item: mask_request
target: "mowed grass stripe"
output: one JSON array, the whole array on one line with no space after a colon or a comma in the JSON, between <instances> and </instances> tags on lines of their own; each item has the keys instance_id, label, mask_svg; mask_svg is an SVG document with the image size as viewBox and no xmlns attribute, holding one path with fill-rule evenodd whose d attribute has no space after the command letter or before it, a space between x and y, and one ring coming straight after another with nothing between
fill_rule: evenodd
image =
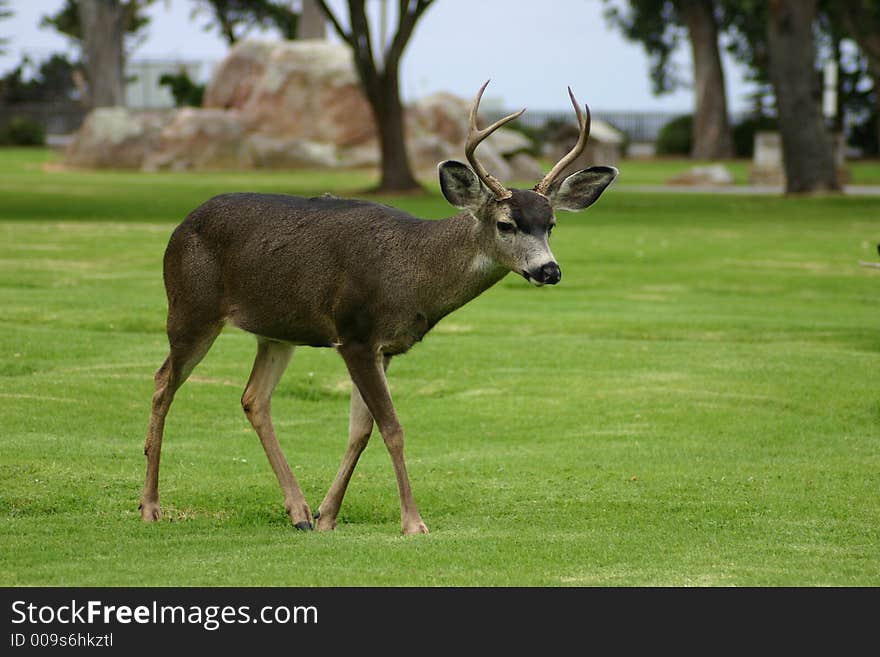
<instances>
[{"instance_id":1,"label":"mowed grass stripe","mask_svg":"<svg viewBox=\"0 0 880 657\"><path fill-rule=\"evenodd\" d=\"M376 435L359 464L334 534L304 534L290 528L271 469L238 403L256 349L252 337L228 328L179 394L168 420L160 484L167 521L143 526L136 507L143 475L142 447L154 371L166 354L161 260L168 234L194 204L233 181L239 189L349 193L362 183L312 173L156 175L149 186L139 174L47 173L6 162L18 184L0 189L0 429L0 582L9 585L880 585L880 468L878 372L880 361L879 273L857 267L858 259L874 259L880 202L862 198L793 199L647 195L612 189L592 211L561 216L552 244L564 272L560 287L535 290L513 275L438 325L425 341L390 367L391 388L407 433L408 464L418 502L432 533L423 537L400 538L396 488L388 456ZM347 438L348 382L342 361L329 350L301 348L278 387L273 410L281 442L311 504L317 505L333 477ZM433 218L450 213L434 192L423 197L392 199L396 205ZM65 208L61 200L78 197L83 205Z\"/></svg>"}]
</instances>

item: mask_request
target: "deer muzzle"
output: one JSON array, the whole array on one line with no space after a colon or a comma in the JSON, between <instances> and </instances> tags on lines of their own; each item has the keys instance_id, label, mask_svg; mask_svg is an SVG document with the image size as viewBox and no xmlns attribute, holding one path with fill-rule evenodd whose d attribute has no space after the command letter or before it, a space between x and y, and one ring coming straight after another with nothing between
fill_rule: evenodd
<instances>
[{"instance_id":1,"label":"deer muzzle","mask_svg":"<svg viewBox=\"0 0 880 657\"><path fill-rule=\"evenodd\" d=\"M556 262L551 261L530 272L528 271L523 271L522 274L526 280L537 286L550 285L554 285L560 282L561 278L561 270Z\"/></svg>"}]
</instances>

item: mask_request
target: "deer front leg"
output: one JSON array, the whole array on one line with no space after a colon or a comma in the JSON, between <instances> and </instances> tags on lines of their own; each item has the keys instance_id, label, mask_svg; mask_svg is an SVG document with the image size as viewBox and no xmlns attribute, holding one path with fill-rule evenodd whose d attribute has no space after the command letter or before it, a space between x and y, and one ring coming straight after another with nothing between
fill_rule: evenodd
<instances>
[{"instance_id":1,"label":"deer front leg","mask_svg":"<svg viewBox=\"0 0 880 657\"><path fill-rule=\"evenodd\" d=\"M345 362L354 384L357 388L364 403L378 426L392 460L398 485L401 509L401 527L404 534L429 533L419 513L414 500L404 460L404 434L395 412L391 398L383 365L383 358L375 349L367 345L357 344L348 344L340 347L339 351Z\"/></svg>"},{"instance_id":2,"label":"deer front leg","mask_svg":"<svg viewBox=\"0 0 880 657\"><path fill-rule=\"evenodd\" d=\"M335 529L336 519L349 482L361 454L366 447L370 438L374 422L372 417L358 389L354 383L352 387L350 409L349 441L342 461L336 476L316 514L316 529L323 531ZM386 372L390 361L390 357L384 357L383 367Z\"/></svg>"},{"instance_id":3,"label":"deer front leg","mask_svg":"<svg viewBox=\"0 0 880 657\"><path fill-rule=\"evenodd\" d=\"M258 342L258 351L250 378L243 394L241 402L246 415L257 433L284 495L286 510L291 521L297 529L312 530L312 516L303 494L285 458L277 439L271 418L271 397L275 387L290 361L294 348L290 345L264 340Z\"/></svg>"}]
</instances>

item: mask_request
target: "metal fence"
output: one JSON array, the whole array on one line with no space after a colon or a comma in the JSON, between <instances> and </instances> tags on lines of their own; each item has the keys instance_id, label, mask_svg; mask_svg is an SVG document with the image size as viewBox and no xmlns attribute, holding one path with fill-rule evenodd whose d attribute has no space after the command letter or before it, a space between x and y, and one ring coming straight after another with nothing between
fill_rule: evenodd
<instances>
[{"instance_id":1,"label":"metal fence","mask_svg":"<svg viewBox=\"0 0 880 657\"><path fill-rule=\"evenodd\" d=\"M680 116L684 113L647 111L643 112L635 111L618 111L592 110L593 118L601 119L627 135L630 142L637 143L653 143L656 139L659 132L668 122ZM538 130L553 122L568 123L575 123L573 111L543 111L539 110L526 112L518 121L529 128ZM504 111L487 112L487 119L494 120L501 117L510 112Z\"/></svg>"}]
</instances>

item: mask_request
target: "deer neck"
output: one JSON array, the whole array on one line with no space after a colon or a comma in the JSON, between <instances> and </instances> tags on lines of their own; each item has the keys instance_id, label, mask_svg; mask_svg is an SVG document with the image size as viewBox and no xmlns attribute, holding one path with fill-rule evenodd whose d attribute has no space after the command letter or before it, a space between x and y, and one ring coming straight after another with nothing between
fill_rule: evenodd
<instances>
[{"instance_id":1,"label":"deer neck","mask_svg":"<svg viewBox=\"0 0 880 657\"><path fill-rule=\"evenodd\" d=\"M470 301L499 281L507 274L508 270L494 261L489 252L487 241L480 236L482 228L477 220L467 212L444 220L432 222L426 239L420 245L422 268L419 295L426 312L432 320L436 321Z\"/></svg>"}]
</instances>

